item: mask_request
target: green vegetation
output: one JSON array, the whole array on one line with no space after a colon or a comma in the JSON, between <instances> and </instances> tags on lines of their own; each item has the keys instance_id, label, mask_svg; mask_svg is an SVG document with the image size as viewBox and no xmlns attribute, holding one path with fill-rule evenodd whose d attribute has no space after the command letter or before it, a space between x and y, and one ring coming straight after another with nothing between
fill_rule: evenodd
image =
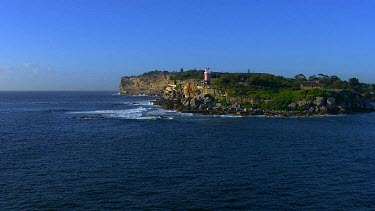
<instances>
[{"instance_id":1,"label":"green vegetation","mask_svg":"<svg viewBox=\"0 0 375 211\"><path fill-rule=\"evenodd\" d=\"M303 74L299 74L292 78L286 78L281 76L277 76L270 74L248 73L249 74L237 73L220 73L222 74L217 74L217 78L212 80L212 84L216 84L220 88L225 90L229 89L234 91L236 95L237 94L241 95L248 90L252 88L269 90L270 89L286 89L299 90L302 83L309 81L313 81L323 85L325 90L338 89L345 89L355 91L360 93L371 92L375 92L375 84L360 83L357 78L351 78L347 81L342 80L336 76L329 76L321 74L310 76L308 80Z\"/></svg>"},{"instance_id":2,"label":"green vegetation","mask_svg":"<svg viewBox=\"0 0 375 211\"><path fill-rule=\"evenodd\" d=\"M226 73L217 75L220 76L212 80L212 84L216 85L218 89L225 91L230 97L237 97L255 99L260 103L253 105L246 103L243 105L248 108L258 108L274 110L288 110L293 109L288 106L293 102L304 100L312 101L317 97L325 97L330 95L329 90L349 90L361 93L365 97L370 98L374 96L375 85L360 83L357 78L352 78L347 81L343 81L336 76L327 76L322 74L311 76L308 79L302 74L297 75L293 78L286 78L269 74L259 74L255 73L241 74L235 73L233 74ZM323 85L324 89L318 88L306 90L299 88L301 84L308 81L313 81ZM300 110L305 108L296 108Z\"/></svg>"},{"instance_id":3,"label":"green vegetation","mask_svg":"<svg viewBox=\"0 0 375 211\"><path fill-rule=\"evenodd\" d=\"M258 103L253 104L247 103L243 103L244 106L250 108L258 107L263 109L280 110L285 110L292 109L288 106L293 102L301 100L313 100L318 96L322 97L330 95L330 90L349 90L357 92L369 99L374 98L375 84L368 84L362 83L356 78L351 78L347 81L343 80L336 76L330 76L322 74L314 75L307 78L304 74L299 74L292 78L287 78L270 74L258 73L248 73L231 73L211 72L211 85L216 88L225 92L230 97L236 97L252 99ZM192 79L203 80L204 70L190 70L184 71L181 67L180 71L170 72L170 80L185 80ZM307 82L315 82L323 86L323 88L307 89L309 90L301 89L301 84ZM155 74L166 73L166 71L153 71L142 75ZM228 101L223 100L219 101L222 105L228 105ZM340 102L340 96L337 96L337 102Z\"/></svg>"},{"instance_id":4,"label":"green vegetation","mask_svg":"<svg viewBox=\"0 0 375 211\"><path fill-rule=\"evenodd\" d=\"M283 89L254 89L249 91L246 96L241 96L248 98L257 100L259 103L253 105L246 103L243 105L247 108L257 108L273 110L292 110L288 105L295 102L302 100L315 100L316 97L321 97L328 96L328 90L317 89L305 90Z\"/></svg>"},{"instance_id":5,"label":"green vegetation","mask_svg":"<svg viewBox=\"0 0 375 211\"><path fill-rule=\"evenodd\" d=\"M205 96L205 98L208 97L213 101L215 101L215 98L210 94L205 94L204 98Z\"/></svg>"},{"instance_id":6,"label":"green vegetation","mask_svg":"<svg viewBox=\"0 0 375 211\"><path fill-rule=\"evenodd\" d=\"M221 104L221 105L226 106L228 106L229 105L226 100L227 99L223 99L219 101Z\"/></svg>"},{"instance_id":7,"label":"green vegetation","mask_svg":"<svg viewBox=\"0 0 375 211\"><path fill-rule=\"evenodd\" d=\"M182 67L179 72L172 72L171 75L170 80L179 80L196 79L201 79L203 76L204 71L202 70L193 70L183 71Z\"/></svg>"},{"instance_id":8,"label":"green vegetation","mask_svg":"<svg viewBox=\"0 0 375 211\"><path fill-rule=\"evenodd\" d=\"M155 75L164 74L165 75L169 73L170 72L166 71L155 70L153 71L146 72L139 76L151 76Z\"/></svg>"}]
</instances>

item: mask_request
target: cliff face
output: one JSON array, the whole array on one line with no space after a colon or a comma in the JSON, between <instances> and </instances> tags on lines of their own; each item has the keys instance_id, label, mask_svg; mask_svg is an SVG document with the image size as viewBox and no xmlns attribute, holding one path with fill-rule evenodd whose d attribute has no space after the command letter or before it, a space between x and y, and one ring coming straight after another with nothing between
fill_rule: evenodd
<instances>
[{"instance_id":1,"label":"cliff face","mask_svg":"<svg viewBox=\"0 0 375 211\"><path fill-rule=\"evenodd\" d=\"M157 95L162 97L155 102L167 109L173 109L181 111L196 112L211 114L239 113L241 115L258 115L262 114L267 115L296 116L326 114L332 114L358 112L374 111L374 107L370 102L371 97L358 92L347 90L328 90L316 89L307 91L305 90L296 90L289 88L288 90L281 92L264 93L264 89L258 91L259 95L247 95L246 93L238 97L228 96L226 91L234 92L232 89L224 90L219 90L217 85L204 85L200 79L186 79L176 80L176 73L153 71L141 75L137 77L122 77L120 87L120 94L134 94ZM258 89L251 89L257 93Z\"/></svg>"},{"instance_id":2,"label":"cliff face","mask_svg":"<svg viewBox=\"0 0 375 211\"><path fill-rule=\"evenodd\" d=\"M164 92L163 96L158 100L155 103L166 109L172 109L184 112L193 112L207 114L233 114L246 116L247 115L287 116L304 116L315 115L334 114L358 112L369 112L374 111L374 106L371 104L369 99L365 98L360 94L353 91L346 90L334 91L328 91L328 96L322 97L318 96L311 100L304 99L290 103L286 109L272 110L265 108L260 108L259 104L271 102L270 100L262 99L255 99L243 97L226 97L226 105L222 105L215 97L210 94L200 93L194 93L191 95L184 94L185 90L183 88Z\"/></svg>"},{"instance_id":3,"label":"cliff face","mask_svg":"<svg viewBox=\"0 0 375 211\"><path fill-rule=\"evenodd\" d=\"M158 95L162 94L165 88L167 87L170 75L168 73L162 72L152 72L150 73L141 75L137 77L122 77L119 89L120 90L120 94L134 94L139 95L137 94L154 95Z\"/></svg>"}]
</instances>

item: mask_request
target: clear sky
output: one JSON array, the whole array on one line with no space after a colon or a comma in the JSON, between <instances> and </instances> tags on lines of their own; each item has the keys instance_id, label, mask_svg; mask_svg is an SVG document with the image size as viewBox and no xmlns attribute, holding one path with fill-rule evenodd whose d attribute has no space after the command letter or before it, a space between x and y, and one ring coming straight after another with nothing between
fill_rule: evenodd
<instances>
[{"instance_id":1,"label":"clear sky","mask_svg":"<svg viewBox=\"0 0 375 211\"><path fill-rule=\"evenodd\" d=\"M212 71L237 72L246 72L249 68L254 72L264 72L291 77L299 73L310 75L322 73L329 75L336 75L346 80L350 77L357 77L363 82L375 83L375 0L120 0L116 1L112 0L0 0L0 90L117 90L121 75L135 75L152 70L174 70L210 67Z\"/></svg>"}]
</instances>

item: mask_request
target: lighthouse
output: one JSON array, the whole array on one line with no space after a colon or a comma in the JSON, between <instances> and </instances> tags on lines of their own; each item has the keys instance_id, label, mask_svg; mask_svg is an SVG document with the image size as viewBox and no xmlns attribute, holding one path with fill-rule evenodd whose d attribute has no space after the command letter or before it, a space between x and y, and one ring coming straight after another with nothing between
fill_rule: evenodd
<instances>
[{"instance_id":1,"label":"lighthouse","mask_svg":"<svg viewBox=\"0 0 375 211\"><path fill-rule=\"evenodd\" d=\"M205 68L204 77L204 84L206 85L210 85L210 69L209 68Z\"/></svg>"}]
</instances>

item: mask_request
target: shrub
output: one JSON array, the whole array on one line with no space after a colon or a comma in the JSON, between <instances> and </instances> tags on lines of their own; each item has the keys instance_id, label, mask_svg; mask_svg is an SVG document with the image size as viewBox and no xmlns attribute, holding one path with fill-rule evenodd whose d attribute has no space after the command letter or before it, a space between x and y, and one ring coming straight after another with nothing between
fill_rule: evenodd
<instances>
[{"instance_id":1,"label":"shrub","mask_svg":"<svg viewBox=\"0 0 375 211\"><path fill-rule=\"evenodd\" d=\"M205 98L208 97L213 101L216 99L210 94L205 94L204 96Z\"/></svg>"},{"instance_id":2,"label":"shrub","mask_svg":"<svg viewBox=\"0 0 375 211\"><path fill-rule=\"evenodd\" d=\"M220 100L221 105L226 106L228 106L229 105L226 100L227 99L224 99Z\"/></svg>"}]
</instances>

